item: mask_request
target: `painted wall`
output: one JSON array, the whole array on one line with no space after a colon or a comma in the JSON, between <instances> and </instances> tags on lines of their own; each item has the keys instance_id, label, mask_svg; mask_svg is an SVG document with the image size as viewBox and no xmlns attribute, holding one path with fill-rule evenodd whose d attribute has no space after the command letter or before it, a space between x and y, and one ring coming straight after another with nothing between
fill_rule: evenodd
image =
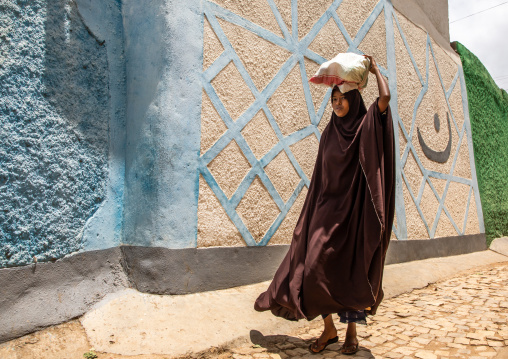
<instances>
[{"instance_id":1,"label":"painted wall","mask_svg":"<svg viewBox=\"0 0 508 359\"><path fill-rule=\"evenodd\" d=\"M274 0L232 1L226 0L154 1L148 6L132 0L95 0L23 1L5 0L0 5L1 86L0 201L0 267L29 264L34 256L41 260L57 259L72 253L128 245L171 248L257 246L289 243L310 181L320 136L330 117L329 89L307 83L321 63L340 52L352 51L374 55L390 85L397 144L397 208L393 239L420 239L482 233L484 229L472 147L465 85L460 61L431 24L431 33L407 12L400 12L387 0L325 0ZM363 94L367 104L373 102L378 92L374 77Z\"/></svg>"},{"instance_id":2,"label":"painted wall","mask_svg":"<svg viewBox=\"0 0 508 359\"><path fill-rule=\"evenodd\" d=\"M497 86L486 69L476 56L459 43L455 43L455 47L461 58L463 65L468 98L477 167L478 181L484 213L485 229L489 245L493 239L508 235L508 93Z\"/></svg>"},{"instance_id":3,"label":"painted wall","mask_svg":"<svg viewBox=\"0 0 508 359\"><path fill-rule=\"evenodd\" d=\"M450 48L443 48L434 41L426 30L416 25L395 9L389 1L291 1L255 1L246 6L241 3L224 0L204 1L204 46L199 205L198 210L198 246L244 246L289 243L304 200L311 175L321 133L332 115L329 103L330 90L307 83L320 64L340 52L351 51L373 55L388 79L392 95L391 105L400 157L397 158L396 217L392 238L404 240L453 236L483 232L483 222L475 171L465 88L460 61ZM371 74L370 85L364 92L366 103L371 104L377 95L375 79Z\"/></svg>"},{"instance_id":4,"label":"painted wall","mask_svg":"<svg viewBox=\"0 0 508 359\"><path fill-rule=\"evenodd\" d=\"M118 65L121 48L111 37L122 37L122 28L104 24L97 26L102 20L120 15L118 4L112 2L105 6L96 4L94 20L86 23L87 9L93 2L88 0L82 10L72 1L8 1L0 3L0 204L0 267L29 264L35 256L39 260L54 260L79 250L105 248L118 245L120 237L121 204L114 199L121 198L123 176L118 169L118 153L113 146L123 114L121 94L124 85L122 65Z\"/></svg>"}]
</instances>

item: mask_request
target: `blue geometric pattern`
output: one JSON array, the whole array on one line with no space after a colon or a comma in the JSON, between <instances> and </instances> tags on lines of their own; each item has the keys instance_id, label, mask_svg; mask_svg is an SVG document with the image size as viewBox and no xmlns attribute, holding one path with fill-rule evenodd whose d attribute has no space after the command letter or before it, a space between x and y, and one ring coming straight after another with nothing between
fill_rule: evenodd
<instances>
[{"instance_id":1,"label":"blue geometric pattern","mask_svg":"<svg viewBox=\"0 0 508 359\"><path fill-rule=\"evenodd\" d=\"M460 65L450 86L446 90L430 38L427 33L426 50L426 80L424 81L412 53L396 15L393 14L395 22L422 86L422 89L415 103L411 127L408 134L402 120L398 118L403 135L407 142L400 163L400 173L411 197L414 202L430 238L434 238L440 217L444 213L450 221L458 235L464 235L471 201L472 194L474 193L480 232L484 232L483 218L478 188L472 147L472 143L466 92L462 70ZM416 113L423 99L429 88L429 76L430 56L436 68L440 83L444 92L449 114L453 122L452 131L456 131L459 138L449 173L442 173L429 170L424 167L415 149L413 141L415 130ZM445 205L448 190L451 182L456 182L469 186L469 193L463 223L456 223ZM431 228L429 226L420 206L426 182L428 184L439 203L438 209ZM416 198L405 173L404 168L410 151L412 153L423 176ZM471 173L472 179L454 176L454 172L461 145L464 140L468 143ZM461 128L458 126L449 101L452 93L460 77L461 92L464 117L464 122ZM445 189L441 197L432 183L432 178L446 180ZM396 235L401 235L406 238L401 232L401 227Z\"/></svg>"},{"instance_id":2,"label":"blue geometric pattern","mask_svg":"<svg viewBox=\"0 0 508 359\"><path fill-rule=\"evenodd\" d=\"M309 186L310 179L305 174L289 147L313 133L320 140L319 124L327 106L331 90L327 92L318 109L314 107L308 80L312 74L307 74L304 61L305 57L319 64L328 60L308 49L310 44L330 19L334 21L349 46L347 50L362 54L358 47L378 17L384 10L387 51L387 68L380 67L382 74L388 78L392 96L391 105L395 130L396 148L398 148L398 123L400 123L407 142L402 161L397 160L396 203L397 224L393 227L396 237L402 239L407 238L404 202L402 195L403 182L410 188L403 170L409 151L412 151L424 176L418 197L413 199L424 221L419 205L423 192L424 184L427 180L440 203L436 219L431 229L425 221L430 237L434 236L439 217L443 211L447 215L459 234L464 234L465 223L460 227L454 223L444 203L449 184L452 180L471 186L470 195L474 192L481 229L483 233L483 224L471 146L470 129L462 70L459 65L459 70L450 88L445 91L447 101L459 78L462 91L465 121L462 129L458 128L449 104L449 111L456 129L460 137L458 148L463 139L468 141L473 180L459 178L452 175L457 157L456 152L451 172L446 174L427 171L419 160L412 143L414 124L417 109L429 85L423 81L389 0L380 0L353 39L348 33L336 11L343 0L335 0L314 25L307 35L300 40L298 34L298 0L291 0L292 32L288 30L276 5L273 0L267 0L282 33L282 38L254 23L210 1L204 1L204 14L225 50L201 75L202 86L226 126L227 130L211 148L199 156L199 171L242 236L248 246L263 246L268 243L288 213L304 186ZM262 91L258 91L251 77L219 24L218 19L237 25L288 51L291 55L271 81ZM311 123L306 127L285 137L266 103L295 66L299 66L308 111ZM423 87L415 107L411 131L407 134L397 111L396 61L395 55L393 18L403 39ZM257 175L281 212L262 239L257 243L235 210ZM252 167L229 200L208 168L209 163L234 139ZM256 99L235 122L231 117L216 92L211 82L231 61ZM271 150L258 160L240 132L254 117L260 110L264 112L279 141ZM284 202L267 175L264 168L283 150L301 179L288 201ZM430 181L431 177L447 179L446 189L441 199ZM429 51L435 60L429 37L427 43L427 82L429 65Z\"/></svg>"}]
</instances>

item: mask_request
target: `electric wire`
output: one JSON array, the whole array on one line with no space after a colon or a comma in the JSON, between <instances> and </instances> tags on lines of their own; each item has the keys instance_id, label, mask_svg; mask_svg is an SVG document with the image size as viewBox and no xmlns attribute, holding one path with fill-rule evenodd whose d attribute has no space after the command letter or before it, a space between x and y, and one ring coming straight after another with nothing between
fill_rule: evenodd
<instances>
[{"instance_id":1,"label":"electric wire","mask_svg":"<svg viewBox=\"0 0 508 359\"><path fill-rule=\"evenodd\" d=\"M494 6L487 9L482 10L469 15L464 17L450 22L450 24L451 24L458 21L468 18L475 15L492 9L508 3L508 1L506 1L502 3Z\"/></svg>"}]
</instances>

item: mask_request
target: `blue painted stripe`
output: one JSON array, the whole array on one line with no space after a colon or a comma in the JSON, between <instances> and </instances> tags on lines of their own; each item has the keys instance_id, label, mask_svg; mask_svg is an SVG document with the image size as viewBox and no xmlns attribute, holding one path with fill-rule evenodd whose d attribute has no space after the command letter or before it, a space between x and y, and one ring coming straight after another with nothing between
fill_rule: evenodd
<instances>
[{"instance_id":1,"label":"blue painted stripe","mask_svg":"<svg viewBox=\"0 0 508 359\"><path fill-rule=\"evenodd\" d=\"M347 43L350 48L353 46L353 41L351 37L348 33L344 25L340 19L336 11L330 11L330 14L333 19L344 37Z\"/></svg>"},{"instance_id":2,"label":"blue painted stripe","mask_svg":"<svg viewBox=\"0 0 508 359\"><path fill-rule=\"evenodd\" d=\"M249 31L260 36L260 37L273 43L280 47L287 49L289 51L291 51L291 48L286 41L273 33L246 19L226 9L225 9L214 3L209 1L205 1L206 7L205 13L207 13L207 17L208 19L208 14L213 15L222 19L230 23L240 26Z\"/></svg>"},{"instance_id":3,"label":"blue painted stripe","mask_svg":"<svg viewBox=\"0 0 508 359\"><path fill-rule=\"evenodd\" d=\"M403 152L401 161L397 155L396 168L396 198L397 226L393 226L396 238L407 239L407 231L402 186L406 185L430 236L434 236L440 216L444 211L459 234L463 234L465 229L460 231L454 222L444 204L448 187L451 181L471 185L470 197L475 193L475 200L480 206L475 173L473 180L458 177L453 174L463 135L470 136L470 132L466 127L460 132L448 100L459 78L464 103L463 75L461 71L456 74L449 89L445 90L430 38L427 33L426 50L426 77L424 81L390 1L386 0L379 1L352 41L336 12L342 0L335 0L304 37L299 42L298 27L298 0L291 0L292 30L290 34L274 1L268 0L269 5L282 32L284 39L237 15L210 2L206 2L205 13L225 50L203 74L202 79L203 88L228 128L226 132L201 158L201 173L216 195L222 193L219 200L227 210L228 215L239 230L248 245L266 245L279 227L304 185L310 186L309 180L291 151L290 146L313 134L320 140L320 134L317 127L321 120L328 104L330 88L317 110L314 104L307 79L311 74L306 73L304 56L321 65L326 59L307 48L330 19L334 20L349 46L350 51L361 53L357 48L363 40L373 24L384 9L387 49L387 69L380 67L381 73L389 79L389 84L392 95L391 105L394 125L396 148L400 147L398 131L401 131L408 143ZM419 158L412 143L416 119L416 114L429 87L429 77L430 55L434 61L452 119L459 137L459 142L450 173L440 173L426 170ZM293 53L270 82L262 91L258 91L249 74L220 27L216 17L237 25ZM269 100L298 62L300 70L307 108L311 122L308 126L285 137L267 105ZM257 244L236 212L236 208L257 175L281 211L261 241ZM394 39L394 20L422 86L422 90L416 100L411 121L411 128L407 131L398 113L397 98L395 47ZM214 180L206 167L232 140L235 140L252 167L229 201ZM252 105L234 122L209 82L232 61L256 99ZM290 199L285 205L263 169L282 151L285 152L296 171L302 180ZM263 110L279 141L263 158L257 160L240 132L260 110ZM428 183L440 206L432 228L429 227L419 206L422 198L425 183ZM414 158L423 176L417 198L413 194L403 170L409 151L413 151ZM432 184L432 178L439 178L448 181L441 198Z\"/></svg>"},{"instance_id":4,"label":"blue painted stripe","mask_svg":"<svg viewBox=\"0 0 508 359\"><path fill-rule=\"evenodd\" d=\"M448 178L443 192L443 196L439 199L438 196L439 205L435 221L433 227L431 231L432 236L434 237L441 214L442 210L446 209L444 205L449 187L450 183L450 178ZM460 148L463 138L464 131L462 131L457 145L449 175L452 176L455 168L456 162L460 152ZM457 231L460 232L457 227Z\"/></svg>"},{"instance_id":5,"label":"blue painted stripe","mask_svg":"<svg viewBox=\"0 0 508 359\"><path fill-rule=\"evenodd\" d=\"M401 27L397 17L395 13L393 13L393 18L394 18L400 35L406 48L407 52L410 57L411 61L419 79L423 87L424 81L420 72L408 43L404 33Z\"/></svg>"},{"instance_id":6,"label":"blue painted stripe","mask_svg":"<svg viewBox=\"0 0 508 359\"><path fill-rule=\"evenodd\" d=\"M428 176L444 180L448 180L452 182L455 182L467 185L472 185L472 180L470 179L460 177L452 175L428 170Z\"/></svg>"},{"instance_id":7,"label":"blue painted stripe","mask_svg":"<svg viewBox=\"0 0 508 359\"><path fill-rule=\"evenodd\" d=\"M331 92L332 94L332 89L330 88L326 92L322 103L317 114L318 121L317 125L319 125L322 120L327 106L330 102Z\"/></svg>"},{"instance_id":8,"label":"blue painted stripe","mask_svg":"<svg viewBox=\"0 0 508 359\"><path fill-rule=\"evenodd\" d=\"M325 59L325 58L309 49L307 49L303 51L304 56L320 65L328 60Z\"/></svg>"},{"instance_id":9,"label":"blue painted stripe","mask_svg":"<svg viewBox=\"0 0 508 359\"><path fill-rule=\"evenodd\" d=\"M208 68L204 73L203 76L203 81L207 82L211 82L231 61L232 60L229 53L226 51L224 51Z\"/></svg>"},{"instance_id":10,"label":"blue painted stripe","mask_svg":"<svg viewBox=\"0 0 508 359\"><path fill-rule=\"evenodd\" d=\"M313 26L309 32L299 43L299 48L300 52L305 51L315 38L317 35L323 28L330 19L331 18L331 14L335 12L343 0L334 0L332 4L329 7L317 21Z\"/></svg>"},{"instance_id":11,"label":"blue painted stripe","mask_svg":"<svg viewBox=\"0 0 508 359\"><path fill-rule=\"evenodd\" d=\"M255 246L256 242L243 222L236 211L236 208L232 206L213 176L205 165L202 163L200 167L200 172L203 177L217 198L220 202L230 219L236 227L243 238L245 242L248 246Z\"/></svg>"},{"instance_id":12,"label":"blue painted stripe","mask_svg":"<svg viewBox=\"0 0 508 359\"><path fill-rule=\"evenodd\" d=\"M446 98L449 99L454 89L458 79L459 79L459 71L457 68L457 72L453 79L450 87L446 93Z\"/></svg>"},{"instance_id":13,"label":"blue painted stripe","mask_svg":"<svg viewBox=\"0 0 508 359\"><path fill-rule=\"evenodd\" d=\"M310 87L305 67L304 56L302 55L299 60L301 79L303 87L308 113L312 124L317 125L318 122L316 118L315 110L313 100L310 89Z\"/></svg>"},{"instance_id":14,"label":"blue painted stripe","mask_svg":"<svg viewBox=\"0 0 508 359\"><path fill-rule=\"evenodd\" d=\"M474 193L475 202L476 206L480 232L485 233L482 205L481 202L478 184L477 179L475 162L474 157L473 143L472 139L468 105L466 85L462 66L459 65L460 80L462 100L465 126L465 131L467 138L468 149L469 151L470 164Z\"/></svg>"},{"instance_id":15,"label":"blue painted stripe","mask_svg":"<svg viewBox=\"0 0 508 359\"><path fill-rule=\"evenodd\" d=\"M396 62L394 38L394 30L392 16L393 12L393 8L390 1L384 1L384 7L387 60L387 71L388 83L391 95L390 106L392 113L392 117L394 132L394 144L396 153L395 168L395 207L397 219L397 224L395 232L397 239L402 240L407 239L407 231L406 216L403 192L403 175L402 171L403 167L400 162L399 157L399 122L401 122L400 116L398 112L398 100L396 68Z\"/></svg>"},{"instance_id":16,"label":"blue painted stripe","mask_svg":"<svg viewBox=\"0 0 508 359\"><path fill-rule=\"evenodd\" d=\"M418 212L428 233L430 238L431 238L429 226L422 211L420 207L417 203L410 185L406 176L404 172L402 172L402 177L405 184Z\"/></svg>"},{"instance_id":17,"label":"blue painted stripe","mask_svg":"<svg viewBox=\"0 0 508 359\"><path fill-rule=\"evenodd\" d=\"M365 37L376 20L379 15L382 11L384 7L384 1L379 1L374 8L371 14L370 15L358 31L353 41L352 45L356 48L359 48L358 47Z\"/></svg>"},{"instance_id":18,"label":"blue painted stripe","mask_svg":"<svg viewBox=\"0 0 508 359\"><path fill-rule=\"evenodd\" d=\"M292 32L293 38L297 43L299 39L298 30L298 0L291 0L291 7L292 27Z\"/></svg>"},{"instance_id":19,"label":"blue painted stripe","mask_svg":"<svg viewBox=\"0 0 508 359\"><path fill-rule=\"evenodd\" d=\"M463 228L462 233L465 234L466 230L467 222L469 214L469 210L473 191L473 186L470 186L470 188L468 196L466 211L463 224Z\"/></svg>"},{"instance_id":20,"label":"blue painted stripe","mask_svg":"<svg viewBox=\"0 0 508 359\"><path fill-rule=\"evenodd\" d=\"M295 45L292 37L274 1L275 0L268 0L268 3L272 11L284 37L287 43L291 45L291 48L295 48Z\"/></svg>"},{"instance_id":21,"label":"blue painted stripe","mask_svg":"<svg viewBox=\"0 0 508 359\"><path fill-rule=\"evenodd\" d=\"M305 185L302 179L297 186L289 200L284 208L271 226L262 239L258 244L259 246L263 246L267 245L270 240L275 233L278 229L287 215L289 211L295 202L298 196L302 190Z\"/></svg>"}]
</instances>

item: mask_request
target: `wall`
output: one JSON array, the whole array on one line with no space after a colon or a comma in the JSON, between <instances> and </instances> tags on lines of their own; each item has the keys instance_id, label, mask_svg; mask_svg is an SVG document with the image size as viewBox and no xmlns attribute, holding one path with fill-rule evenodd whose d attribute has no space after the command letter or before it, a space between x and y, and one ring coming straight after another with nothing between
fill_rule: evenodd
<instances>
[{"instance_id":1,"label":"wall","mask_svg":"<svg viewBox=\"0 0 508 359\"><path fill-rule=\"evenodd\" d=\"M389 82L397 148L396 218L392 239L406 240L473 235L485 232L474 161L464 78L458 56L442 40L443 34L432 35L422 24L429 24L433 34L443 19L430 18L415 1L414 11L399 12L389 0L265 1L193 0L184 4L159 0L147 7L135 1L63 0L54 3L6 1L2 3L2 129L0 195L7 204L2 213L0 266L24 265L34 260L54 260L73 253L129 245L171 248L262 246L289 243L309 185L320 136L330 117L330 89L307 82L322 62L343 51L373 54ZM378 94L373 76L363 98L371 104Z\"/></svg>"},{"instance_id":2,"label":"wall","mask_svg":"<svg viewBox=\"0 0 508 359\"><path fill-rule=\"evenodd\" d=\"M418 2L379 0L290 0L195 0L183 2L158 0L146 4L131 0L70 0L42 1L7 0L0 3L0 267L20 267L0 269L0 286L7 295L0 297L0 342L83 314L107 294L129 286L145 292L178 294L236 286L269 279L284 256L307 192L321 134L331 116L330 89L307 82L323 62L341 51L373 54L389 83L396 144L396 217L387 262L391 263L484 250L483 217L476 174L464 74L460 61L436 27L443 17L430 19ZM374 77L362 95L369 105L378 96ZM445 0L434 0L440 9L445 7ZM26 303L37 304L25 311Z\"/></svg>"},{"instance_id":3,"label":"wall","mask_svg":"<svg viewBox=\"0 0 508 359\"><path fill-rule=\"evenodd\" d=\"M478 182L484 212L485 230L489 245L494 238L502 237L508 235L508 153L507 149L508 137L508 93L497 86L486 69L476 56L470 52L461 43L454 43L455 48L459 54L463 64L469 107L477 167Z\"/></svg>"},{"instance_id":4,"label":"wall","mask_svg":"<svg viewBox=\"0 0 508 359\"><path fill-rule=\"evenodd\" d=\"M309 83L308 79L315 73L321 63L340 52L351 51L373 55L388 79L392 96L391 104L399 153L397 160L396 217L392 239L423 239L480 233L484 232L475 171L465 89L460 61L449 46L442 48L429 34L392 7L390 1L332 1L311 2L253 1L247 6L225 0L204 1L203 99L202 103L200 171L198 218L198 247L288 244L304 200L311 175L321 133L329 120L331 113L329 102L330 90ZM371 104L377 95L375 79L371 74L370 85L364 92L366 103Z\"/></svg>"}]
</instances>

